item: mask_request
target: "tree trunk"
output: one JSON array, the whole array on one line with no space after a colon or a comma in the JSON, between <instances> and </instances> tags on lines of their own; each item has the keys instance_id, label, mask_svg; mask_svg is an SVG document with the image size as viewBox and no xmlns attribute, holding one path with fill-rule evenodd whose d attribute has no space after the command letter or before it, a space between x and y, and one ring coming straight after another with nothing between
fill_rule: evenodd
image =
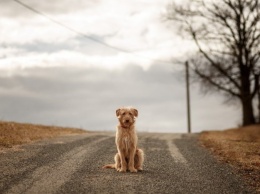
<instances>
[{"instance_id":1,"label":"tree trunk","mask_svg":"<svg viewBox=\"0 0 260 194\"><path fill-rule=\"evenodd\" d=\"M250 97L245 97L241 99L242 103L242 108L243 122L243 126L254 124L255 124L254 112L253 109L251 97L249 96Z\"/></svg>"},{"instance_id":2,"label":"tree trunk","mask_svg":"<svg viewBox=\"0 0 260 194\"><path fill-rule=\"evenodd\" d=\"M245 66L240 66L241 74L241 96L242 110L243 122L243 126L254 124L255 124L255 121L252 98L250 88L251 83L249 77L250 77L250 73L249 69Z\"/></svg>"}]
</instances>

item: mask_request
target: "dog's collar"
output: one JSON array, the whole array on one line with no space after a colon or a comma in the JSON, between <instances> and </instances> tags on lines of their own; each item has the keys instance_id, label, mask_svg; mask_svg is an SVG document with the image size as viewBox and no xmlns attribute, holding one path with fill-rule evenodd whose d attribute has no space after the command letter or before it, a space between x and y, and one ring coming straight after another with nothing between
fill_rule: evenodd
<instances>
[{"instance_id":1,"label":"dog's collar","mask_svg":"<svg viewBox=\"0 0 260 194\"><path fill-rule=\"evenodd\" d=\"M128 129L132 128L130 127L132 126L126 127L121 125L120 124L121 128Z\"/></svg>"},{"instance_id":2,"label":"dog's collar","mask_svg":"<svg viewBox=\"0 0 260 194\"><path fill-rule=\"evenodd\" d=\"M129 126L124 126L124 124L122 123L120 123L120 127L124 129L131 129L133 125L133 124Z\"/></svg>"}]
</instances>

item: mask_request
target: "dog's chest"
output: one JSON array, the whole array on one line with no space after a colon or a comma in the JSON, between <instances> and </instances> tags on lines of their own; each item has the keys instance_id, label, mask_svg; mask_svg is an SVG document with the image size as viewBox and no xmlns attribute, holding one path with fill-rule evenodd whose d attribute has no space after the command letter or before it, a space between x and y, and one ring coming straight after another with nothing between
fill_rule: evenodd
<instances>
[{"instance_id":1,"label":"dog's chest","mask_svg":"<svg viewBox=\"0 0 260 194\"><path fill-rule=\"evenodd\" d=\"M121 150L122 151L127 152L124 154L128 154L129 150L135 149L137 142L137 138L136 134L132 131L128 130L127 131L120 128L119 127L116 136L116 140L117 148Z\"/></svg>"},{"instance_id":2,"label":"dog's chest","mask_svg":"<svg viewBox=\"0 0 260 194\"><path fill-rule=\"evenodd\" d=\"M131 141L130 137L126 135L126 136L123 137L122 142L122 143L126 149L127 151L129 149L131 142Z\"/></svg>"},{"instance_id":3,"label":"dog's chest","mask_svg":"<svg viewBox=\"0 0 260 194\"><path fill-rule=\"evenodd\" d=\"M131 136L127 134L124 134L121 140L121 144L123 148L124 147L126 151L130 149L131 149L131 148L133 145L133 138L131 138Z\"/></svg>"}]
</instances>

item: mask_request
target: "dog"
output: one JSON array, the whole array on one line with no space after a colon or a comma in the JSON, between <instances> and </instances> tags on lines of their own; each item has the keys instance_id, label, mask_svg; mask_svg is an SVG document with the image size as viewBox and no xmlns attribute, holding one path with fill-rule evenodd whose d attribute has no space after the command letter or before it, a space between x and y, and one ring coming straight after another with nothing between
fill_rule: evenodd
<instances>
[{"instance_id":1,"label":"dog","mask_svg":"<svg viewBox=\"0 0 260 194\"><path fill-rule=\"evenodd\" d=\"M105 168L113 168L117 170L119 172L125 172L128 170L133 173L139 171L143 171L144 154L143 150L138 148L137 147L137 143L138 139L135 128L135 120L138 116L138 110L134 108L130 107L124 107L116 110L116 115L119 121L116 134L115 141L117 148L117 152L114 158L115 162L115 164L109 164L102 167Z\"/></svg>"}]
</instances>

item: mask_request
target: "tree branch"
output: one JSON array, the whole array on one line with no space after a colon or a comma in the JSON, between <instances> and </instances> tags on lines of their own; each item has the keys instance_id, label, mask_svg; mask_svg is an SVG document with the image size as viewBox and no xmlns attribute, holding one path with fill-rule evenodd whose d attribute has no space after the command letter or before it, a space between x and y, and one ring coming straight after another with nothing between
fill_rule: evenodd
<instances>
[{"instance_id":1,"label":"tree branch","mask_svg":"<svg viewBox=\"0 0 260 194\"><path fill-rule=\"evenodd\" d=\"M213 81L211 76L208 76L202 73L196 68L194 70L196 73L198 75L204 80L208 82L212 85L216 87L218 89L226 92L232 95L233 96L240 98L242 97L237 93L233 91L230 89L226 88L223 86Z\"/></svg>"},{"instance_id":2,"label":"tree branch","mask_svg":"<svg viewBox=\"0 0 260 194\"><path fill-rule=\"evenodd\" d=\"M240 85L229 75L217 64L213 61L215 60L212 60L209 56L201 47L196 37L196 33L195 32L192 32L192 35L195 42L199 49L199 50L210 63L220 72L226 77L239 89L240 89ZM192 28L190 29L193 31Z\"/></svg>"}]
</instances>

